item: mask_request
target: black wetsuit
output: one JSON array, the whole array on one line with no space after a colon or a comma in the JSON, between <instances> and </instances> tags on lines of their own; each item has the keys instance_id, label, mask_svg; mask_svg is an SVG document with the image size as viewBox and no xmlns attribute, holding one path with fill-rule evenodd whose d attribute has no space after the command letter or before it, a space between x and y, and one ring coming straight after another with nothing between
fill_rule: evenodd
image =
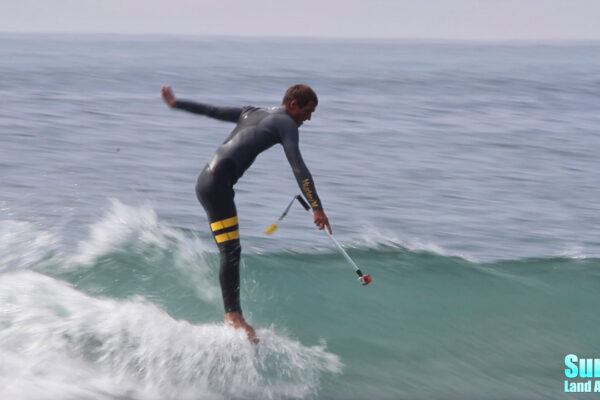
<instances>
[{"instance_id":1,"label":"black wetsuit","mask_svg":"<svg viewBox=\"0 0 600 400\"><path fill-rule=\"evenodd\" d=\"M178 100L173 107L221 120L233 122L237 124L229 136L217 150L215 155L199 176L196 187L196 195L207 213L213 235L221 253L220 280L225 308L226 312L241 311L239 296L239 263L241 251L237 214L234 199L233 186L254 161L258 154L278 143L282 145L302 192L314 210L322 210L312 177L303 160L299 148L299 136L297 123L287 113L283 107L261 108L249 106L241 108L221 107L187 101Z\"/></svg>"}]
</instances>

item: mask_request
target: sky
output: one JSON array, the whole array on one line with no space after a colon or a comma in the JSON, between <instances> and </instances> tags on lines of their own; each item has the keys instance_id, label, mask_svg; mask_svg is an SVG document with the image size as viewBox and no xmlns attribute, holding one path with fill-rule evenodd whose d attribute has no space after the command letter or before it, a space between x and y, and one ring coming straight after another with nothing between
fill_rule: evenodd
<instances>
[{"instance_id":1,"label":"sky","mask_svg":"<svg viewBox=\"0 0 600 400\"><path fill-rule=\"evenodd\" d=\"M291 37L439 39L449 40L497 40L600 39L600 0L291 0L45 0L0 0L0 32L162 34Z\"/></svg>"}]
</instances>

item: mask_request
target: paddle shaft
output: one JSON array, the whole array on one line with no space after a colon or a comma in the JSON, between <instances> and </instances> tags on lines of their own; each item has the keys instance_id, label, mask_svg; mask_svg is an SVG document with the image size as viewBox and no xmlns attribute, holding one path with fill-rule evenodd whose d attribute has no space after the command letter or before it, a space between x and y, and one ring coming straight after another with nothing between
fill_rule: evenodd
<instances>
[{"instance_id":1,"label":"paddle shaft","mask_svg":"<svg viewBox=\"0 0 600 400\"><path fill-rule=\"evenodd\" d=\"M356 264L347 253L339 242L333 235L333 234L328 232L327 229L324 229L333 242L334 242L342 254L346 259L354 268L359 277L363 277L363 274L359 268ZM296 198L302 205L306 211L310 211L310 207L303 198L299 195L297 195Z\"/></svg>"}]
</instances>

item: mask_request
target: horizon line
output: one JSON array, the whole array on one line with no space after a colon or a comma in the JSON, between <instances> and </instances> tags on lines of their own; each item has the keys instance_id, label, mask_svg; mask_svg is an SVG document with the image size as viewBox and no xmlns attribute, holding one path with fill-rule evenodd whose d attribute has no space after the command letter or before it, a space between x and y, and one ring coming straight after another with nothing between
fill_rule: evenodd
<instances>
[{"instance_id":1,"label":"horizon line","mask_svg":"<svg viewBox=\"0 0 600 400\"><path fill-rule=\"evenodd\" d=\"M248 35L230 34L175 33L168 33L162 32L158 33L144 32L87 32L65 31L0 31L0 35L4 36L9 35L37 36L41 35L58 36L84 36L88 37L97 36L160 37L183 38L190 39L194 38L201 39L239 39L300 40L327 40L340 41L344 40L355 41L368 41L441 42L462 42L485 43L530 43L534 42L538 43L577 42L600 42L600 38L548 38L544 37L536 38L452 38L430 37L408 37L376 36L354 36L318 35L264 35L252 34Z\"/></svg>"}]
</instances>

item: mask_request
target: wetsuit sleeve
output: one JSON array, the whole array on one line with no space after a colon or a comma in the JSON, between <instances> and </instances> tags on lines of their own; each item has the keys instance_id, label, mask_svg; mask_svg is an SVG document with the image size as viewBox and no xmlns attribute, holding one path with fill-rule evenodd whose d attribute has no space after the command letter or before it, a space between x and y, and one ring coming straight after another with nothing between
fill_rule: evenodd
<instances>
[{"instance_id":1,"label":"wetsuit sleeve","mask_svg":"<svg viewBox=\"0 0 600 400\"><path fill-rule=\"evenodd\" d=\"M322 210L323 208L319 199L312 176L305 164L299 149L299 136L297 126L293 129L287 130L283 136L282 134L282 144L285 154L292 169L296 179L306 199L307 199L313 210Z\"/></svg>"},{"instance_id":2,"label":"wetsuit sleeve","mask_svg":"<svg viewBox=\"0 0 600 400\"><path fill-rule=\"evenodd\" d=\"M198 114L205 115L212 118L225 121L233 122L237 122L241 115L244 108L232 107L222 107L201 103L184 100L177 100L173 107L179 109Z\"/></svg>"}]
</instances>

